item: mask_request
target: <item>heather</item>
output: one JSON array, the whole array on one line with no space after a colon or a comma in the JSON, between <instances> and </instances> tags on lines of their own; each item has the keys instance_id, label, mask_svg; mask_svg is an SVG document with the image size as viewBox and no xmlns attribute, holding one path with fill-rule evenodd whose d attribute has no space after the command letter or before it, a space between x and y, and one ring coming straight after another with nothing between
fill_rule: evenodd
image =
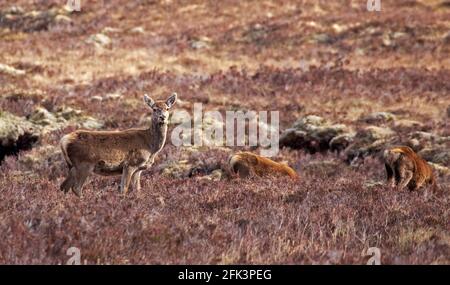
<instances>
[{"instance_id":1,"label":"heather","mask_svg":"<svg viewBox=\"0 0 450 285\"><path fill-rule=\"evenodd\" d=\"M82 13L66 12L59 1L19 1L3 1L0 5L0 63L8 66L0 66L0 128L10 137L1 141L0 161L0 264L65 264L67 248L79 247L82 261L91 264L365 264L369 257L365 254L370 247L380 248L382 264L450 264L449 190L450 186L450 61L449 5L444 1L383 1L383 12L367 13L365 1L168 1L82 1ZM141 99L144 92L161 100L176 90L180 99L175 108L192 112L193 103L202 103L205 110L279 110L282 139L290 135L289 129L305 131L307 135L290 137L273 160L286 162L300 174L301 180L255 178L230 180L223 171L229 154L242 149L258 152L260 148L238 147L175 147L169 140L152 168L142 174L142 192L131 191L124 197L118 193L120 178L92 176L85 186L81 198L58 190L68 170L57 144L63 135L79 128L103 130L121 129L147 125L149 114ZM436 193L426 188L416 192L393 190L384 185L385 171L378 151L390 143L409 144L434 166L440 188ZM319 125L309 124L305 118L324 118ZM324 131L316 134L311 126ZM336 124L346 127L337 132ZM24 10L10 10L13 5Z\"/></svg>"}]
</instances>

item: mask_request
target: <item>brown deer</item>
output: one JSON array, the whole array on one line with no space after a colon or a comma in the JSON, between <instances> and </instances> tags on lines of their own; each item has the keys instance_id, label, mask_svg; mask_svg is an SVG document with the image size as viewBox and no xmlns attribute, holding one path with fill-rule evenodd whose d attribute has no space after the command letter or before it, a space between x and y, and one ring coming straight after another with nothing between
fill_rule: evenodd
<instances>
[{"instance_id":1,"label":"brown deer","mask_svg":"<svg viewBox=\"0 0 450 285\"><path fill-rule=\"evenodd\" d=\"M166 101L155 101L146 95L144 95L144 102L152 109L152 121L150 127L144 128L129 129L120 131L97 131L79 130L68 134L62 137L60 144L65 160L69 168L69 172L68 176L61 185L60 190L66 193L71 189L77 196L81 196L82 189L86 180L91 173L105 176L118 175L122 175L120 187L120 192L126 195L131 183L133 188L137 191L141 189L140 182L141 172L152 165L156 156L161 150L165 144L167 132L169 115L169 110L175 103L177 99L177 94L173 93Z\"/></svg>"},{"instance_id":2,"label":"brown deer","mask_svg":"<svg viewBox=\"0 0 450 285\"><path fill-rule=\"evenodd\" d=\"M387 176L388 185L391 187L397 186L400 190L407 187L411 190L417 190L425 184L431 184L435 191L437 188L436 180L431 167L428 163L413 151L410 147L404 146L399 147L389 148L384 151L383 155Z\"/></svg>"},{"instance_id":3,"label":"brown deer","mask_svg":"<svg viewBox=\"0 0 450 285\"><path fill-rule=\"evenodd\" d=\"M287 165L282 163L276 162L268 158L264 157L248 152L239 152L229 157L229 169L233 175L238 175L242 178L253 176L288 176L295 180L299 179L299 175L292 168Z\"/></svg>"}]
</instances>

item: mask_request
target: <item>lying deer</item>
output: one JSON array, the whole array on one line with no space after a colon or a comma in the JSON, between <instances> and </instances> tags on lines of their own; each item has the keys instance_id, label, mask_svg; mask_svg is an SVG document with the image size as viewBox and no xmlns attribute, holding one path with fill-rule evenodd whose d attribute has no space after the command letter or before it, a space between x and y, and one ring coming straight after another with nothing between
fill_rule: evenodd
<instances>
[{"instance_id":1,"label":"lying deer","mask_svg":"<svg viewBox=\"0 0 450 285\"><path fill-rule=\"evenodd\" d=\"M283 163L276 162L268 158L264 157L248 152L238 152L230 157L228 162L230 171L234 176L238 175L242 178L245 178L255 176L288 176L294 180L298 180L299 176L294 169Z\"/></svg>"},{"instance_id":2,"label":"lying deer","mask_svg":"<svg viewBox=\"0 0 450 285\"><path fill-rule=\"evenodd\" d=\"M165 144L167 132L169 115L169 110L175 103L178 95L174 93L165 101L155 101L146 95L144 95L144 101L152 110L152 122L149 128L130 129L121 131L97 131L79 130L65 135L61 140L60 145L66 162L69 168L69 172L68 176L61 185L60 189L66 193L71 189L77 196L81 196L81 192L84 184L87 178L92 172L102 176L122 175L120 187L120 192L126 195L131 183L133 188L137 191L141 189L140 182L141 172L152 165L156 156L161 150Z\"/></svg>"}]
</instances>

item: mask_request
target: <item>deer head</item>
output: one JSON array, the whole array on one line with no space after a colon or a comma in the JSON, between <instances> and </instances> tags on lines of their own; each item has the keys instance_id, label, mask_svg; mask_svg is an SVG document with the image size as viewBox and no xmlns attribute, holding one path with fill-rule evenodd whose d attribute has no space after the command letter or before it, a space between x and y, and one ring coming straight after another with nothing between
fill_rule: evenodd
<instances>
[{"instance_id":1,"label":"deer head","mask_svg":"<svg viewBox=\"0 0 450 285\"><path fill-rule=\"evenodd\" d=\"M177 99L177 94L173 93L166 101L162 100L158 101L155 101L146 94L144 96L144 102L151 108L152 112L152 122L157 124L160 125L166 125L168 124L169 116L169 112L170 108L174 105Z\"/></svg>"}]
</instances>

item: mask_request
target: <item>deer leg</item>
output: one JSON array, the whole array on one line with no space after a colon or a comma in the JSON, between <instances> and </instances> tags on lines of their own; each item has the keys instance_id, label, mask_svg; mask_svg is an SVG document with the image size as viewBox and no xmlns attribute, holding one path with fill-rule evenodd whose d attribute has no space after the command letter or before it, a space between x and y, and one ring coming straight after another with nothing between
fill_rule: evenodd
<instances>
[{"instance_id":1,"label":"deer leg","mask_svg":"<svg viewBox=\"0 0 450 285\"><path fill-rule=\"evenodd\" d=\"M77 172L75 184L72 190L79 198L81 195L82 189L86 181L86 180L93 169L94 167L93 165L85 164L81 164L78 168L77 166L76 174Z\"/></svg>"},{"instance_id":2,"label":"deer leg","mask_svg":"<svg viewBox=\"0 0 450 285\"><path fill-rule=\"evenodd\" d=\"M389 164L385 164L386 171L387 177L387 183L389 187L393 188L395 185L395 181L394 172L390 165Z\"/></svg>"},{"instance_id":3,"label":"deer leg","mask_svg":"<svg viewBox=\"0 0 450 285\"><path fill-rule=\"evenodd\" d=\"M240 178L246 178L250 176L251 174L250 168L247 165L239 163L234 168L235 173L237 173L238 174Z\"/></svg>"},{"instance_id":4,"label":"deer leg","mask_svg":"<svg viewBox=\"0 0 450 285\"><path fill-rule=\"evenodd\" d=\"M416 181L414 183L410 183L409 188L411 191L415 191L419 189L421 187L422 187L425 182L425 178L423 177L421 178L420 178Z\"/></svg>"},{"instance_id":5,"label":"deer leg","mask_svg":"<svg viewBox=\"0 0 450 285\"><path fill-rule=\"evenodd\" d=\"M125 195L128 191L133 173L136 171L136 168L128 166L124 166L122 176L120 189L120 193L122 193Z\"/></svg>"},{"instance_id":6,"label":"deer leg","mask_svg":"<svg viewBox=\"0 0 450 285\"><path fill-rule=\"evenodd\" d=\"M401 179L399 187L400 190L404 189L410 182L413 177L413 172L411 171L404 171L401 174L402 179Z\"/></svg>"},{"instance_id":7,"label":"deer leg","mask_svg":"<svg viewBox=\"0 0 450 285\"><path fill-rule=\"evenodd\" d=\"M141 188L140 179L141 174L142 170L139 170L135 171L132 177L132 188L138 192L139 192Z\"/></svg>"},{"instance_id":8,"label":"deer leg","mask_svg":"<svg viewBox=\"0 0 450 285\"><path fill-rule=\"evenodd\" d=\"M75 180L76 174L76 169L73 167L71 167L69 171L68 175L61 185L60 188L61 191L65 191L63 192L66 193L71 189L73 188Z\"/></svg>"}]
</instances>

